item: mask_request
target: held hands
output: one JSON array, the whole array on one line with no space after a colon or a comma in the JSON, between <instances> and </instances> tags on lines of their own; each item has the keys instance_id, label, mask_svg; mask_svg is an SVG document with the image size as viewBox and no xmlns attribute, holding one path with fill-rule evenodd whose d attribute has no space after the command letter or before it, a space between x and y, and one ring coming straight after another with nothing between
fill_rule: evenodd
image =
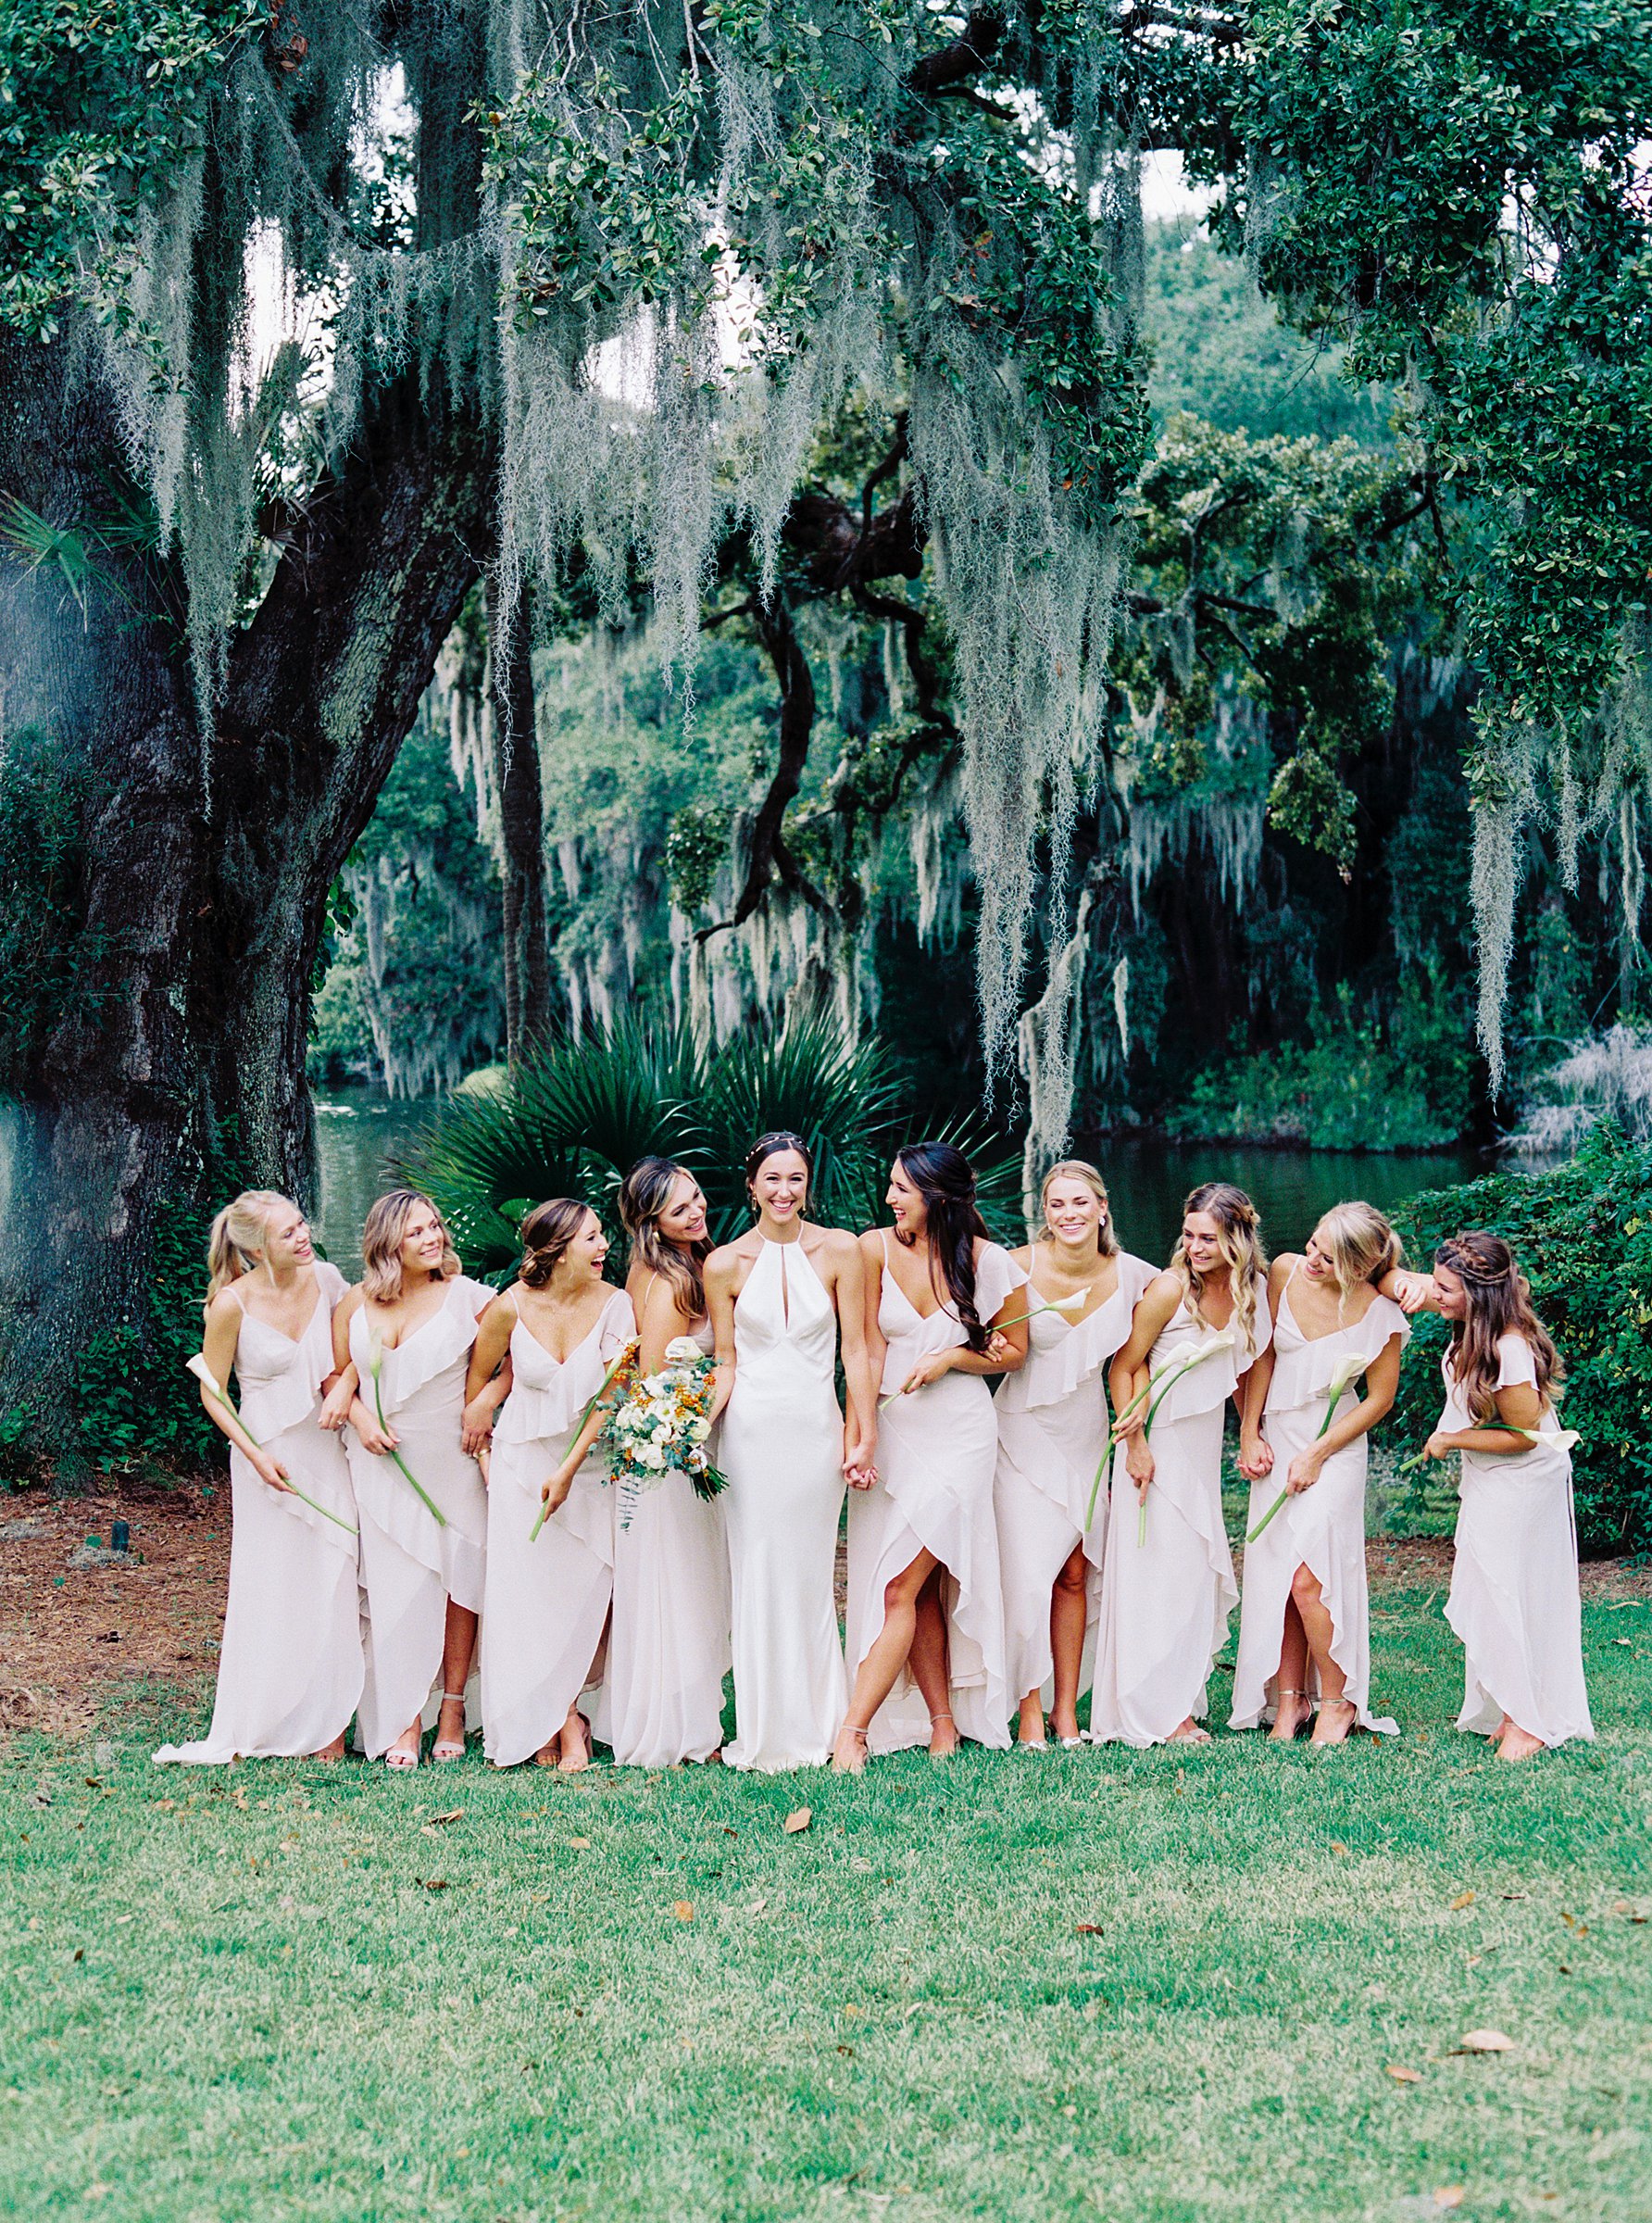
<instances>
[{"instance_id":1,"label":"held hands","mask_svg":"<svg viewBox=\"0 0 1652 2223\"><path fill-rule=\"evenodd\" d=\"M357 1399L357 1386L352 1375L347 1374L339 1377L325 1396L319 1416L319 1425L324 1429L335 1432L342 1429L352 1418L352 1408Z\"/></svg>"},{"instance_id":2,"label":"held hands","mask_svg":"<svg viewBox=\"0 0 1652 2223\"><path fill-rule=\"evenodd\" d=\"M1127 1442L1141 1436L1145 1425L1146 1404L1145 1400L1124 1417L1115 1417L1110 1433L1110 1440L1115 1445Z\"/></svg>"},{"instance_id":3,"label":"held hands","mask_svg":"<svg viewBox=\"0 0 1652 2223\"><path fill-rule=\"evenodd\" d=\"M1006 1367L1013 1356L1013 1348L1008 1339L1002 1332L994 1331L989 1337L983 1355L995 1367Z\"/></svg>"},{"instance_id":4,"label":"held hands","mask_svg":"<svg viewBox=\"0 0 1652 2223\"><path fill-rule=\"evenodd\" d=\"M485 1388L482 1394L464 1406L461 1420L461 1447L467 1454L474 1457L489 1447L494 1418L494 1405Z\"/></svg>"},{"instance_id":5,"label":"held hands","mask_svg":"<svg viewBox=\"0 0 1652 2223\"><path fill-rule=\"evenodd\" d=\"M864 1491L872 1488L878 1479L874 1463L876 1447L875 1434L852 1438L845 1436L842 1467L846 1484L851 1488Z\"/></svg>"},{"instance_id":6,"label":"held hands","mask_svg":"<svg viewBox=\"0 0 1652 2223\"><path fill-rule=\"evenodd\" d=\"M1264 1436L1246 1432L1242 1435L1241 1447L1237 1462L1238 1471L1243 1477L1253 1482L1262 1479L1271 1471L1274 1462L1274 1452Z\"/></svg>"}]
</instances>

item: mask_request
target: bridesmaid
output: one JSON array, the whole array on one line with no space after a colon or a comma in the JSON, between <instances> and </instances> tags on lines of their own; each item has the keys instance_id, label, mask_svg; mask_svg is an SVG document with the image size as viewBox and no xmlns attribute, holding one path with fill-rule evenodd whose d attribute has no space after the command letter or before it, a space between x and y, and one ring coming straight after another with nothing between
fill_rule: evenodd
<instances>
[{"instance_id":1,"label":"bridesmaid","mask_svg":"<svg viewBox=\"0 0 1652 2223\"><path fill-rule=\"evenodd\" d=\"M361 1518L361 1571L367 1614L367 1676L358 1717L364 1749L396 1770L418 1766L424 1708L440 1675L441 1703L433 1759L459 1759L465 1751L465 1689L472 1665L485 1563L486 1503L476 1453L486 1435L462 1426L467 1366L479 1316L494 1292L463 1275L437 1208L421 1193L396 1188L375 1201L363 1231L364 1276L333 1314L333 1345L340 1378L323 1411L323 1426L350 1425L349 1461ZM506 1392L503 1378L484 1391L490 1410ZM441 1522L420 1497L421 1489L442 1513Z\"/></svg>"},{"instance_id":2,"label":"bridesmaid","mask_svg":"<svg viewBox=\"0 0 1652 2223\"><path fill-rule=\"evenodd\" d=\"M1095 1526L1086 1526L1096 1478L1110 1455L1103 1370L1128 1338L1135 1306L1156 1275L1149 1263L1120 1250L1102 1175L1087 1162L1068 1159L1049 1170L1041 1187L1042 1226L1034 1242L1012 1255L1028 1271L1029 1352L1025 1366L1007 1377L996 1393L998 1447L995 1498L1005 1605L1007 1688L1020 1702L1017 1747L1036 1750L1046 1745L1043 1687L1051 1685L1050 1728L1065 1747L1082 1742L1076 1712L1099 1607L1107 1495L1100 1493Z\"/></svg>"},{"instance_id":3,"label":"bridesmaid","mask_svg":"<svg viewBox=\"0 0 1652 2223\"><path fill-rule=\"evenodd\" d=\"M231 1445L232 1529L229 1584L214 1711L205 1740L160 1749L156 1761L216 1765L242 1756L343 1757L346 1729L362 1691L363 1660L357 1601L357 1517L343 1449L319 1426L323 1390L334 1374L331 1317L346 1287L336 1268L316 1258L304 1214L274 1191L245 1191L217 1214L211 1228L203 1359L211 1375L227 1392L233 1366L244 1425L202 1384L202 1404Z\"/></svg>"},{"instance_id":4,"label":"bridesmaid","mask_svg":"<svg viewBox=\"0 0 1652 2223\"><path fill-rule=\"evenodd\" d=\"M825 1764L848 1698L833 1582L845 1478L870 1469L876 1443L876 1392L867 1349L863 1268L857 1238L804 1219L814 1161L803 1138L788 1130L762 1136L745 1159L746 1187L757 1225L707 1260L706 1287L719 1360L733 1380L720 1429L719 1463L729 1482L724 1506L731 1564L736 1736L723 1755L732 1766L770 1772ZM847 1423L836 1401L833 1363L840 1339L848 1397Z\"/></svg>"},{"instance_id":5,"label":"bridesmaid","mask_svg":"<svg viewBox=\"0 0 1652 2223\"><path fill-rule=\"evenodd\" d=\"M1465 1231L1438 1249L1432 1276L1396 1275L1395 1292L1408 1310L1434 1310L1452 1324L1452 1338L1441 1363L1447 1400L1425 1449L1436 1460L1461 1453L1461 1494L1446 1618L1465 1647L1465 1702L1457 1726L1496 1739L1500 1760L1521 1761L1546 1748L1594 1736L1583 1672L1571 1458L1556 1423L1554 1401L1564 1376L1556 1349L1533 1310L1528 1285L1506 1242L1490 1231Z\"/></svg>"},{"instance_id":6,"label":"bridesmaid","mask_svg":"<svg viewBox=\"0 0 1652 2223\"><path fill-rule=\"evenodd\" d=\"M1289 1743L1319 1708L1312 1741L1320 1747L1341 1743L1354 1727L1393 1734L1396 1724L1368 1712L1370 1667L1364 1509L1369 1433L1392 1409L1409 1326L1398 1306L1378 1287L1401 1262L1400 1245L1384 1215L1358 1201L1337 1205L1319 1222L1301 1256L1283 1255L1272 1264L1268 1290L1273 1337L1246 1378L1240 1470L1252 1483L1246 1528L1252 1531L1287 1489L1285 1501L1245 1554L1241 1623L1231 1727L1249 1729L1271 1713L1273 1739ZM1353 1388L1364 1376L1363 1399Z\"/></svg>"},{"instance_id":7,"label":"bridesmaid","mask_svg":"<svg viewBox=\"0 0 1652 2223\"><path fill-rule=\"evenodd\" d=\"M616 1527L612 1619L606 1676L595 1721L596 1738L612 1746L615 1762L652 1768L720 1758L723 1677L730 1664L728 1570L722 1519L717 1505L698 1497L686 1476L672 1472L658 1488L638 1496L629 1527ZM647 1156L631 1169L620 1189L620 1211L632 1248L626 1287L638 1323L639 1363L645 1375L661 1368L669 1343L686 1336L709 1353L713 1336L706 1308L704 1268L710 1248L704 1195L691 1174L667 1159Z\"/></svg>"},{"instance_id":8,"label":"bridesmaid","mask_svg":"<svg viewBox=\"0 0 1652 2223\"><path fill-rule=\"evenodd\" d=\"M1108 1378L1115 1413L1122 1415L1160 1369L1188 1367L1179 1379L1168 1373L1151 1397L1164 1396L1147 1433L1148 1399L1118 1423L1090 1726L1093 1741L1203 1743L1208 1673L1220 1649L1237 1592L1220 1501L1223 1408L1270 1338L1265 1262L1251 1199L1232 1185L1218 1182L1198 1187L1186 1199L1182 1234L1169 1269L1157 1277L1138 1305L1129 1339L1113 1361Z\"/></svg>"},{"instance_id":9,"label":"bridesmaid","mask_svg":"<svg viewBox=\"0 0 1652 2223\"><path fill-rule=\"evenodd\" d=\"M886 1753L925 1742L937 1758L957 1750L960 1731L987 1747L1007 1746L1002 1595L992 1499L997 1425L984 1375L1019 1369L1027 1350L1023 1271L990 1237L977 1209L974 1176L963 1153L943 1141L904 1148L895 1160L887 1197L895 1225L860 1237L867 1284L867 1338L884 1393L878 1478L856 1477L849 1515L847 1658L854 1676L849 1706L833 1749L833 1768L858 1774L870 1750Z\"/></svg>"},{"instance_id":10,"label":"bridesmaid","mask_svg":"<svg viewBox=\"0 0 1652 2223\"><path fill-rule=\"evenodd\" d=\"M614 1510L600 1460L564 1465L585 1411L635 1331L630 1300L602 1278L609 1244L595 1213L581 1200L563 1198L537 1205L522 1224L523 1256L516 1282L482 1312L467 1379L466 1425L472 1436L486 1432L490 1416L485 1395L502 1362L510 1361L511 1388L495 1428L488 1472L487 1557L481 1644L481 1696L485 1753L496 1765L510 1766L529 1758L571 1774L590 1764L589 1725L579 1708L580 1694L593 1684L613 1589ZM542 1504L552 1517L530 1541Z\"/></svg>"}]
</instances>

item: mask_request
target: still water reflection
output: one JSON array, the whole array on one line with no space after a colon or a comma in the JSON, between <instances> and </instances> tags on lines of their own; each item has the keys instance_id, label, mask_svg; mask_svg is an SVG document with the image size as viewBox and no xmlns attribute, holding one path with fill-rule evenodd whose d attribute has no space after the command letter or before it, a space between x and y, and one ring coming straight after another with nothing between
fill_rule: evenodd
<instances>
[{"instance_id":1,"label":"still water reflection","mask_svg":"<svg viewBox=\"0 0 1652 2223\"><path fill-rule=\"evenodd\" d=\"M1471 1150L1370 1154L1320 1149L1266 1149L1256 1146L1088 1138L1077 1146L1099 1164L1110 1186L1119 1237L1127 1248L1158 1263L1168 1258L1179 1230L1183 1198L1195 1184L1217 1177L1235 1181L1252 1196L1262 1215L1264 1241L1270 1251L1299 1250L1321 1212L1335 1200L1360 1197L1385 1211L1421 1189L1448 1186L1487 1170L1488 1158ZM392 1101L381 1090L337 1089L317 1099L320 1169L319 1237L328 1255L350 1279L358 1276L360 1228L371 1200L390 1182L390 1162L417 1142L436 1109L434 1099Z\"/></svg>"}]
</instances>

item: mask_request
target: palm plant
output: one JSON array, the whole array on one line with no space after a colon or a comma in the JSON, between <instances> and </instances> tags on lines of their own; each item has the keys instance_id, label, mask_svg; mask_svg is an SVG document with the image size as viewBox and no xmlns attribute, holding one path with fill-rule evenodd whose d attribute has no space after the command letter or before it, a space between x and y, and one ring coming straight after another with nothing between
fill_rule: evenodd
<instances>
[{"instance_id":1,"label":"palm plant","mask_svg":"<svg viewBox=\"0 0 1652 2223\"><path fill-rule=\"evenodd\" d=\"M515 1263L519 1223L532 1204L554 1195L585 1196L619 1242L617 1191L627 1170L645 1154L669 1156L693 1173L706 1193L713 1239L728 1241L748 1223L742 1162L752 1141L766 1131L786 1127L804 1137L816 1162L810 1215L828 1224L859 1228L876 1220L893 1151L913 1132L907 1102L889 1050L873 1037L850 1042L830 1013L793 1017L775 1034L752 1029L719 1050L700 1048L686 1028L628 1015L605 1030L558 1036L517 1066L495 1093L450 1099L401 1171L440 1207L470 1271L496 1276ZM995 1225L1007 1227L1019 1191L1019 1162L998 1149L979 1164L984 1209ZM991 1150L994 1138L970 1121L953 1120L940 1131L965 1149Z\"/></svg>"}]
</instances>

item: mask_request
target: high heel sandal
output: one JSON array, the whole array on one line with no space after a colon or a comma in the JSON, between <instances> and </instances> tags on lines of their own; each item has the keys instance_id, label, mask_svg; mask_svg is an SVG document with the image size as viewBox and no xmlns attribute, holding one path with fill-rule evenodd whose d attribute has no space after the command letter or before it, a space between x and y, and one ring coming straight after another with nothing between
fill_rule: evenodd
<instances>
[{"instance_id":1,"label":"high heel sandal","mask_svg":"<svg viewBox=\"0 0 1652 2223\"><path fill-rule=\"evenodd\" d=\"M434 1762L446 1764L461 1759L465 1756L467 1747L463 1731L457 1741L450 1739L440 1739L432 1745L432 1757ZM464 1706L465 1699L463 1692L454 1693L444 1689L442 1695L444 1703L452 1702Z\"/></svg>"}]
</instances>

